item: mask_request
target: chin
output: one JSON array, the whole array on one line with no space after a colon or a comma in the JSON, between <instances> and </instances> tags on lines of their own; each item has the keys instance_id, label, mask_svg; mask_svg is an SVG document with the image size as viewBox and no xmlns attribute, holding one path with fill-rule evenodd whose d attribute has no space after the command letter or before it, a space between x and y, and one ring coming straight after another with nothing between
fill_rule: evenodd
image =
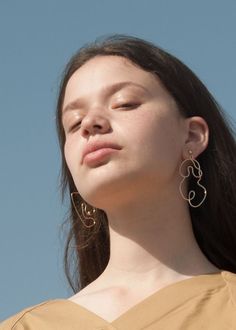
<instances>
[{"instance_id":1,"label":"chin","mask_svg":"<svg viewBox=\"0 0 236 330\"><path fill-rule=\"evenodd\" d=\"M115 197L116 193L115 195L114 189L111 188L112 184L107 184L107 185L103 183L102 185L93 185L93 187L89 187L92 189L87 189L89 188L87 185L86 190L79 191L83 199L90 205L99 209L106 209L107 206L110 205L112 199L114 202Z\"/></svg>"},{"instance_id":2,"label":"chin","mask_svg":"<svg viewBox=\"0 0 236 330\"><path fill-rule=\"evenodd\" d=\"M149 169L143 168L139 166L131 164L125 164L109 162L109 163L103 165L96 168L89 169L77 176L77 180L78 184L76 185L80 194L87 203L97 208L105 210L110 207L124 204L134 199L138 192L143 190L144 186L147 186L147 181ZM153 179L151 181L153 184Z\"/></svg>"}]
</instances>

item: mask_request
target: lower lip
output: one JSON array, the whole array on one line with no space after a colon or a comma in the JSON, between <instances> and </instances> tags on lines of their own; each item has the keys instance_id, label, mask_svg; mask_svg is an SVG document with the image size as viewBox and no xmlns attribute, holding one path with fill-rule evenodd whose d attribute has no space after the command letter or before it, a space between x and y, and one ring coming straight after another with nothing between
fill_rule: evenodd
<instances>
[{"instance_id":1,"label":"lower lip","mask_svg":"<svg viewBox=\"0 0 236 330\"><path fill-rule=\"evenodd\" d=\"M87 165L95 165L99 162L103 160L106 156L118 151L118 149L110 148L102 148L95 151L89 153L85 155L85 156L83 159L83 163Z\"/></svg>"}]
</instances>

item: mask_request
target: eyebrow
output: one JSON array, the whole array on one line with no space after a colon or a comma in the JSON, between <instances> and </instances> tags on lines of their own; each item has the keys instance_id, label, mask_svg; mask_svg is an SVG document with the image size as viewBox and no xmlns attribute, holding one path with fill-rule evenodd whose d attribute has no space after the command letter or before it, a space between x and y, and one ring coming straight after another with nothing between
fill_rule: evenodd
<instances>
[{"instance_id":1,"label":"eyebrow","mask_svg":"<svg viewBox=\"0 0 236 330\"><path fill-rule=\"evenodd\" d=\"M116 92L127 86L132 86L137 87L143 89L146 93L150 93L147 88L137 83L129 81L124 81L126 82L120 82L107 86L106 86L102 89L102 93L106 95L114 94ZM62 115L64 115L67 111L72 110L74 110L80 108L83 103L83 99L81 98L77 98L77 99L73 101L66 105L62 111Z\"/></svg>"}]
</instances>

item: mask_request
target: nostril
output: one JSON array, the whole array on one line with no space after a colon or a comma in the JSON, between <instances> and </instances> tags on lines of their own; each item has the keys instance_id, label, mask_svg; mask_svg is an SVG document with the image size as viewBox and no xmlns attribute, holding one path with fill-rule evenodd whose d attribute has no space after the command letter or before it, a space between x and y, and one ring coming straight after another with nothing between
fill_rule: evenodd
<instances>
[{"instance_id":1,"label":"nostril","mask_svg":"<svg viewBox=\"0 0 236 330\"><path fill-rule=\"evenodd\" d=\"M95 128L100 128L98 129L102 128L102 126L97 124L94 125Z\"/></svg>"},{"instance_id":2,"label":"nostril","mask_svg":"<svg viewBox=\"0 0 236 330\"><path fill-rule=\"evenodd\" d=\"M89 116L88 116L82 121L81 128L81 133L82 135L88 137L86 136L96 134L98 133L102 134L106 133L111 130L111 126L109 120L103 116L99 116L91 115Z\"/></svg>"},{"instance_id":3,"label":"nostril","mask_svg":"<svg viewBox=\"0 0 236 330\"><path fill-rule=\"evenodd\" d=\"M105 127L103 125L95 124L94 125L88 126L83 128L82 133L85 136L87 136L95 134L100 132L101 134L104 130L105 132Z\"/></svg>"}]
</instances>

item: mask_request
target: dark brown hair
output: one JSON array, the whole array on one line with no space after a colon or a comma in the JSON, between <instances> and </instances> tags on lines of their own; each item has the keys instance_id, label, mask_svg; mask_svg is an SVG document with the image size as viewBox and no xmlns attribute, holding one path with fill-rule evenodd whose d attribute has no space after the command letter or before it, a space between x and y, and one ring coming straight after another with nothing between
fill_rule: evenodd
<instances>
[{"instance_id":1,"label":"dark brown hair","mask_svg":"<svg viewBox=\"0 0 236 330\"><path fill-rule=\"evenodd\" d=\"M233 128L225 118L225 115L213 97L204 85L189 68L175 57L151 43L138 38L120 35L115 35L95 42L80 49L71 59L66 67L60 87L57 108L57 128L61 151L62 168L61 175L61 183L62 195L73 192L77 190L64 158L64 150L65 136L62 124L61 113L66 86L70 78L76 70L89 60L96 56L105 56L109 55L120 56L128 59L141 68L157 76L175 100L181 113L184 117L199 116L205 119L209 127L209 143L207 149L198 157L204 176L203 183L208 192L207 200L198 208L190 208L191 219L195 236L201 249L208 259L220 269L236 272L236 148ZM98 210L98 225L92 229L84 228L74 210L71 203L68 218L70 226L65 251L65 271L70 284L75 292L81 289L97 278L104 271L109 259L109 234L108 223L106 215L102 210ZM190 178L189 189L193 188L194 183ZM83 201L80 196L78 202Z\"/></svg>"}]
</instances>

